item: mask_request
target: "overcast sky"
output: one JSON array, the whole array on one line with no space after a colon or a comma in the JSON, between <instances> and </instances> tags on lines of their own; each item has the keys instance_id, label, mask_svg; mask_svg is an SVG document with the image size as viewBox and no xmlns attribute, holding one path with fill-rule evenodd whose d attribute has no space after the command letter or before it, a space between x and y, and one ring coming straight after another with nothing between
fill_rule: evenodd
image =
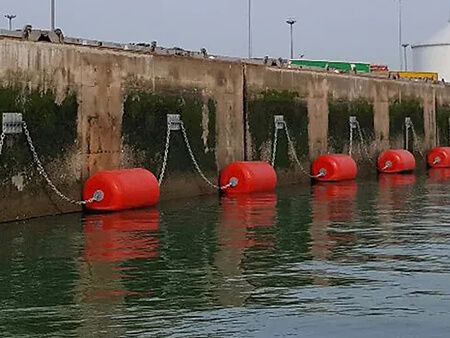
<instances>
[{"instance_id":1,"label":"overcast sky","mask_svg":"<svg viewBox=\"0 0 450 338\"><path fill-rule=\"evenodd\" d=\"M247 37L248 0L57 0L57 26L61 28L66 36L79 37L118 42L148 42L155 40L162 46L171 47L175 46L195 50L205 47L210 53L234 56L246 56L248 48ZM299 21L295 26L295 54L305 54L305 58L364 61L387 63L393 68L399 67L398 43L398 0L252 0L253 40L253 56L289 57L289 30L285 20L289 17L294 17ZM404 43L417 43L427 39L449 22L450 0L403 0L404 18ZM50 24L50 0L0 0L0 8L4 14L17 14L13 27L20 28L28 23L37 28L47 28ZM7 20L3 19L2 27L7 28Z\"/></svg>"}]
</instances>

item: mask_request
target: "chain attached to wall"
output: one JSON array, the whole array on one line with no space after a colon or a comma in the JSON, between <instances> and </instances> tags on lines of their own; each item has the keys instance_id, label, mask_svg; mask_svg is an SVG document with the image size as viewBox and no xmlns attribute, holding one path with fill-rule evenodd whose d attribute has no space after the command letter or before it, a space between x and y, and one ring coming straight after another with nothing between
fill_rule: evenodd
<instances>
[{"instance_id":1,"label":"chain attached to wall","mask_svg":"<svg viewBox=\"0 0 450 338\"><path fill-rule=\"evenodd\" d=\"M405 117L405 147L407 151L409 148L409 131L411 131L413 142L413 151L414 151L418 152L420 156L424 159L425 158L423 153L420 148L419 143L419 139L416 133L413 121L410 117Z\"/></svg>"},{"instance_id":2,"label":"chain attached to wall","mask_svg":"<svg viewBox=\"0 0 450 338\"><path fill-rule=\"evenodd\" d=\"M359 140L359 153L361 157L366 157L368 161L373 165L373 161L369 150L368 142L364 137L362 130L362 128L356 116L350 116L349 119L350 136L349 139L349 155L352 156L354 143L354 131L356 130L358 134Z\"/></svg>"},{"instance_id":3,"label":"chain attached to wall","mask_svg":"<svg viewBox=\"0 0 450 338\"><path fill-rule=\"evenodd\" d=\"M86 200L78 201L70 198L63 194L55 185L49 177L43 166L43 165L37 153L34 145L26 122L22 118L22 114L16 113L3 113L2 120L2 132L0 136L0 154L1 154L4 142L6 135L13 134L19 134L24 133L35 164L38 172L45 180L52 190L63 200L72 204L80 205L85 205L93 202L97 200L96 196Z\"/></svg>"},{"instance_id":4,"label":"chain attached to wall","mask_svg":"<svg viewBox=\"0 0 450 338\"><path fill-rule=\"evenodd\" d=\"M171 131L174 130L180 130L180 115L172 114L168 114L167 117L167 122L166 129L167 127L165 146L164 154L163 158L163 162L158 181L159 186L161 186L164 178L167 165L170 143Z\"/></svg>"},{"instance_id":5,"label":"chain attached to wall","mask_svg":"<svg viewBox=\"0 0 450 338\"><path fill-rule=\"evenodd\" d=\"M98 200L98 196L93 196L92 198L85 200L75 200L68 197L61 192L55 185L49 177L42 164L38 155L36 151L26 123L27 122L23 121L23 131L26 137L29 148L33 156L33 159L35 163L38 173L42 176L53 191L57 195L63 200L69 203L77 205L85 205L93 202Z\"/></svg>"},{"instance_id":6,"label":"chain attached to wall","mask_svg":"<svg viewBox=\"0 0 450 338\"><path fill-rule=\"evenodd\" d=\"M0 156L2 153L3 146L4 144L4 140L6 136L6 135L3 131L0 135Z\"/></svg>"},{"instance_id":7,"label":"chain attached to wall","mask_svg":"<svg viewBox=\"0 0 450 338\"><path fill-rule=\"evenodd\" d=\"M276 156L278 137L278 130L284 130L286 134L288 145L293 157L296 164L300 169L302 173L311 178L319 178L325 175L325 173L321 173L317 175L311 175L304 167L301 163L299 159L293 142L290 135L288 127L283 115L275 115L274 118L275 127L273 147L272 159L271 163L274 167Z\"/></svg>"},{"instance_id":8,"label":"chain attached to wall","mask_svg":"<svg viewBox=\"0 0 450 338\"><path fill-rule=\"evenodd\" d=\"M163 163L159 179L159 185L163 184L162 183L167 166L170 142L171 131L177 131L181 130L186 147L196 170L202 179L210 186L215 189L222 190L232 187L236 186L237 183L233 181L223 186L219 186L211 182L206 176L201 169L194 154L189 141L187 134L186 129L180 115L176 114L167 114L167 127L166 142Z\"/></svg>"},{"instance_id":9,"label":"chain attached to wall","mask_svg":"<svg viewBox=\"0 0 450 338\"><path fill-rule=\"evenodd\" d=\"M352 156L353 150L353 138L354 130L358 129L357 128L357 121L356 116L350 116L349 119L349 155Z\"/></svg>"}]
</instances>

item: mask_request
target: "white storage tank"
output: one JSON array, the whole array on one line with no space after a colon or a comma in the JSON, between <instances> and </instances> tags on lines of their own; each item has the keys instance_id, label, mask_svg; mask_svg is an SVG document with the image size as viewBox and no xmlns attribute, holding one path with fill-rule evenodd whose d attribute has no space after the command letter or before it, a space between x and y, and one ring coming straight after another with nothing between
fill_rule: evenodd
<instances>
[{"instance_id":1,"label":"white storage tank","mask_svg":"<svg viewBox=\"0 0 450 338\"><path fill-rule=\"evenodd\" d=\"M446 27L440 31L429 40L422 44L413 45L412 48L414 72L438 72L439 79L443 79L447 82L450 82L450 23L448 23Z\"/></svg>"}]
</instances>

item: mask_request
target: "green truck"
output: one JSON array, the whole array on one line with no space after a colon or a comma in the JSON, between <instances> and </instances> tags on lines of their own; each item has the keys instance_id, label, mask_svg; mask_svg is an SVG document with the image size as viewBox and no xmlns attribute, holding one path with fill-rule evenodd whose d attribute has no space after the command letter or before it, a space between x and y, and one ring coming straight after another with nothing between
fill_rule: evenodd
<instances>
[{"instance_id":1,"label":"green truck","mask_svg":"<svg viewBox=\"0 0 450 338\"><path fill-rule=\"evenodd\" d=\"M324 60L315 60L297 59L294 60L290 60L289 64L293 67L303 68L308 69L329 70L333 70L339 72L344 72L351 73L349 72L364 73L371 73L371 63L353 62L330 61Z\"/></svg>"}]
</instances>

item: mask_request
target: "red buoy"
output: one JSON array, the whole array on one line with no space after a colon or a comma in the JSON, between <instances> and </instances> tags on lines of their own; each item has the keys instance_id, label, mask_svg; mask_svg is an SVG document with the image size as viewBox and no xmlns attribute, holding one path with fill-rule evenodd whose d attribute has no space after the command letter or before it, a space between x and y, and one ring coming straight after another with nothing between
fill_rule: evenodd
<instances>
[{"instance_id":1,"label":"red buoy","mask_svg":"<svg viewBox=\"0 0 450 338\"><path fill-rule=\"evenodd\" d=\"M380 155L377 163L377 167L380 172L387 173L396 173L412 171L414 170L416 165L414 156L408 151L403 149L389 149Z\"/></svg>"},{"instance_id":2,"label":"red buoy","mask_svg":"<svg viewBox=\"0 0 450 338\"><path fill-rule=\"evenodd\" d=\"M351 156L344 154L328 154L319 156L312 164L312 175L319 181L341 181L355 179L357 174L357 167L356 163Z\"/></svg>"},{"instance_id":3,"label":"red buoy","mask_svg":"<svg viewBox=\"0 0 450 338\"><path fill-rule=\"evenodd\" d=\"M227 188L223 191L228 194L238 193L269 192L275 190L277 182L277 177L274 169L268 162L245 162L236 162L232 163L222 170L220 177L220 185L222 186L231 185Z\"/></svg>"},{"instance_id":4,"label":"red buoy","mask_svg":"<svg viewBox=\"0 0 450 338\"><path fill-rule=\"evenodd\" d=\"M83 197L86 200L95 197L97 200L86 205L88 209L102 211L116 211L155 205L158 201L160 192L158 183L155 177L150 171L143 169L128 169L124 170L119 170L98 172L88 179L84 186Z\"/></svg>"},{"instance_id":5,"label":"red buoy","mask_svg":"<svg viewBox=\"0 0 450 338\"><path fill-rule=\"evenodd\" d=\"M449 168L450 166L450 147L436 147L432 149L431 149L427 157L427 160L429 167L436 168Z\"/></svg>"}]
</instances>

